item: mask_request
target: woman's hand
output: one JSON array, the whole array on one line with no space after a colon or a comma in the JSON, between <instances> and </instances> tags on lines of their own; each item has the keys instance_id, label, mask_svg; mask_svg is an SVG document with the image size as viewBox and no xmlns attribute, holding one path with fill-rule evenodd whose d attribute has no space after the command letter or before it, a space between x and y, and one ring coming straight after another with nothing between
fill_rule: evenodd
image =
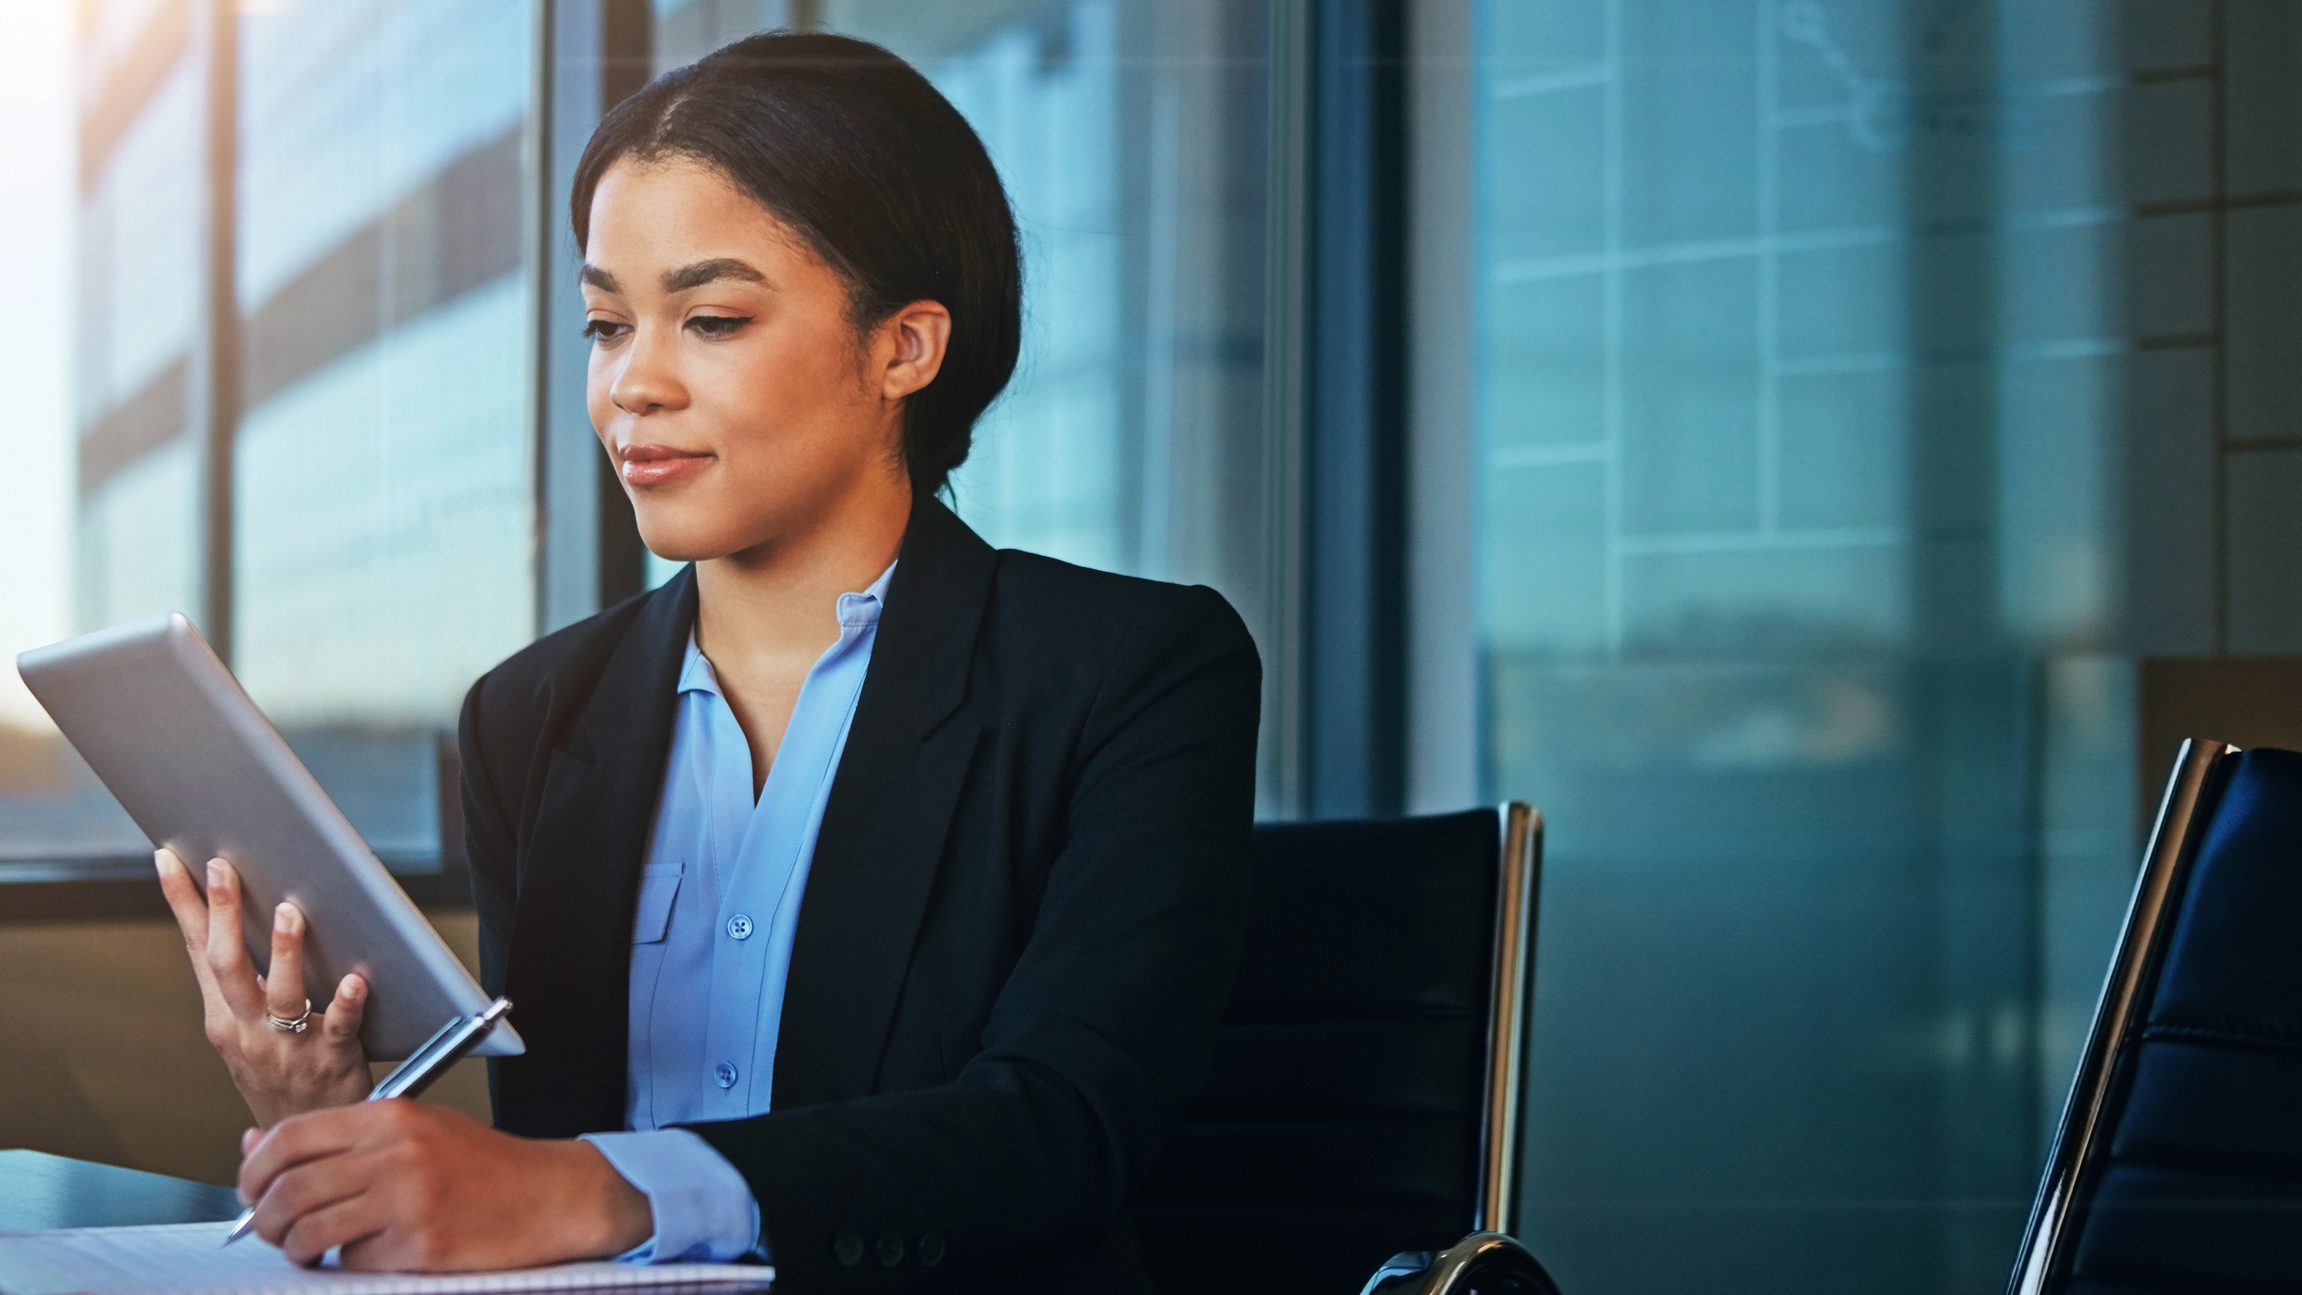
<instances>
[{"instance_id":1,"label":"woman's hand","mask_svg":"<svg viewBox=\"0 0 2302 1295\"><path fill-rule=\"evenodd\" d=\"M505 1134L453 1109L391 1099L294 1115L260 1136L255 1129L243 1134L238 1190L243 1201L257 1206L253 1228L297 1263L309 1264L337 1245L344 1268L434 1271L510 1268L621 1254L654 1234L649 1201L591 1145L576 1140L532 1140Z\"/></svg>"},{"instance_id":2,"label":"woman's hand","mask_svg":"<svg viewBox=\"0 0 2302 1295\"><path fill-rule=\"evenodd\" d=\"M290 1021L304 1011L307 1000L302 965L305 916L292 904L282 903L275 910L269 976L258 977L242 941L241 894L236 872L221 858L209 862L206 900L174 853L162 848L154 854L161 886L178 923L203 997L206 1034L259 1124L268 1126L297 1113L364 1100L372 1086L367 1061L358 1037L368 986L358 974L345 975L326 1011L313 1010L305 1033L278 1031L266 1021L267 1012Z\"/></svg>"}]
</instances>

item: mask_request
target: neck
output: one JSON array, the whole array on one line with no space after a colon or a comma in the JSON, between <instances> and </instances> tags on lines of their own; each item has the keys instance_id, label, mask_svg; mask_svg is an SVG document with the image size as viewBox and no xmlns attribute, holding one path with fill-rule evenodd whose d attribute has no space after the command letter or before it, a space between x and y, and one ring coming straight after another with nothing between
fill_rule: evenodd
<instances>
[{"instance_id":1,"label":"neck","mask_svg":"<svg viewBox=\"0 0 2302 1295\"><path fill-rule=\"evenodd\" d=\"M808 527L754 547L697 563L697 642L718 670L746 670L795 664L803 668L839 637L835 602L841 593L862 591L897 558L912 503L907 480L894 489L874 488L855 492Z\"/></svg>"}]
</instances>

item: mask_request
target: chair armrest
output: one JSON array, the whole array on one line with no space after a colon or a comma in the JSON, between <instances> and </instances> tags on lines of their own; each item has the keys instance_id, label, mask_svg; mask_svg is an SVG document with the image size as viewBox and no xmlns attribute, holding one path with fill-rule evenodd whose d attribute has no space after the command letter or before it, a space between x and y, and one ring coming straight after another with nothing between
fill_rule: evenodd
<instances>
[{"instance_id":1,"label":"chair armrest","mask_svg":"<svg viewBox=\"0 0 2302 1295\"><path fill-rule=\"evenodd\" d=\"M1513 1238L1503 1233L1481 1232L1468 1235L1453 1246L1441 1252L1404 1252L1393 1257L1373 1274L1360 1295L1488 1295L1559 1295L1559 1289L1533 1254Z\"/></svg>"}]
</instances>

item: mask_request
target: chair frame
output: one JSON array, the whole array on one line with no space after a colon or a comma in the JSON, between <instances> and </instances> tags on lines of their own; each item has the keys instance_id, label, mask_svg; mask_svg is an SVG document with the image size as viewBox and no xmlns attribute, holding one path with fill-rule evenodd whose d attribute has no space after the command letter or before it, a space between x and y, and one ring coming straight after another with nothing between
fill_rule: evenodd
<instances>
[{"instance_id":1,"label":"chair frame","mask_svg":"<svg viewBox=\"0 0 2302 1295\"><path fill-rule=\"evenodd\" d=\"M2043 1295L2071 1237L2069 1227L2081 1176L2097 1141L2119 1058L2134 1031L2142 992L2154 973L2165 943L2171 902L2181 893L2209 818L2198 811L2218 787L2224 760L2240 751L2236 746L2204 738L2184 741L2161 800L2114 959L2109 970L2009 1284L2008 1295Z\"/></svg>"},{"instance_id":2,"label":"chair frame","mask_svg":"<svg viewBox=\"0 0 2302 1295\"><path fill-rule=\"evenodd\" d=\"M1534 929L1539 897L1543 820L1539 811L1526 802L1511 800L1497 806L1500 825L1498 894L1493 942L1493 992L1488 1021L1488 1071L1483 1099L1479 1185L1472 1224L1472 1233L1508 1233L1518 1204L1522 1059L1530 1005L1526 1000L1534 952Z\"/></svg>"},{"instance_id":3,"label":"chair frame","mask_svg":"<svg viewBox=\"0 0 2302 1295\"><path fill-rule=\"evenodd\" d=\"M1539 895L1543 818L1531 804L1514 800L1499 804L1498 885L1491 944L1493 988L1487 1022L1487 1072L1483 1087L1478 1174L1471 1233L1443 1252L1401 1252L1379 1268L1363 1288L1362 1295L1445 1295L1473 1289L1468 1283L1506 1277L1512 1289L1556 1295L1556 1288L1536 1258L1507 1232L1518 1203L1522 1057L1531 1005L1528 996Z\"/></svg>"}]
</instances>

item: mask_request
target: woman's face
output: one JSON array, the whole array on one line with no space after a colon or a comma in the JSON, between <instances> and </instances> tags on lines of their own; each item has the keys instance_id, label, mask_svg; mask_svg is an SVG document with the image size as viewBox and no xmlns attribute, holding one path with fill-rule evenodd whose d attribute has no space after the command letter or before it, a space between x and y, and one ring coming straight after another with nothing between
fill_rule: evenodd
<instances>
[{"instance_id":1,"label":"woman's face","mask_svg":"<svg viewBox=\"0 0 2302 1295\"><path fill-rule=\"evenodd\" d=\"M934 302L914 303L860 338L847 317L847 285L776 218L712 167L686 158L638 164L627 158L610 165L594 191L581 282L591 339L586 402L596 432L633 505L639 531L650 550L673 561L710 559L760 548L836 523L846 510L910 488L900 461L900 401L934 377L947 335L948 315Z\"/></svg>"}]
</instances>

